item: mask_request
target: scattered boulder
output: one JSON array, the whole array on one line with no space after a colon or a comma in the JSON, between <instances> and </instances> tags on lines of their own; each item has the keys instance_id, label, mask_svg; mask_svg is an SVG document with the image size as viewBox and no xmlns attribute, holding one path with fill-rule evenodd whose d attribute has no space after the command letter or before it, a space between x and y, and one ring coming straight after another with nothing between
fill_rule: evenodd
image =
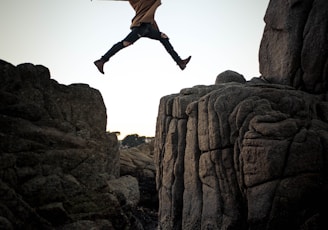
<instances>
[{"instance_id":1,"label":"scattered boulder","mask_svg":"<svg viewBox=\"0 0 328 230\"><path fill-rule=\"evenodd\" d=\"M246 81L246 80L243 75L240 74L236 72L231 70L227 70L219 74L216 79L215 83L216 85L219 84L231 82L245 83Z\"/></svg>"},{"instance_id":2,"label":"scattered boulder","mask_svg":"<svg viewBox=\"0 0 328 230\"><path fill-rule=\"evenodd\" d=\"M135 214L141 222L145 230L151 230L156 229L158 221L157 222L158 197L156 187L155 178L154 151L154 140L137 146L132 148L123 148L120 150L121 172L121 176L126 175L131 175L137 179L139 184L140 198L138 205L137 210Z\"/></svg>"}]
</instances>

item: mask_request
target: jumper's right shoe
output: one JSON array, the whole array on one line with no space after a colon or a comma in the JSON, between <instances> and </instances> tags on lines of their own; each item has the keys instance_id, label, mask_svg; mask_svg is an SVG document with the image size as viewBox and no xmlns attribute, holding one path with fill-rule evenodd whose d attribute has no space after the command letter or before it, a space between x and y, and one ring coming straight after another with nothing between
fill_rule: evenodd
<instances>
[{"instance_id":1,"label":"jumper's right shoe","mask_svg":"<svg viewBox=\"0 0 328 230\"><path fill-rule=\"evenodd\" d=\"M183 70L184 70L189 62L191 58L191 56L189 56L189 57L185 59L180 61L178 64L178 65L182 71Z\"/></svg>"},{"instance_id":2,"label":"jumper's right shoe","mask_svg":"<svg viewBox=\"0 0 328 230\"><path fill-rule=\"evenodd\" d=\"M103 60L99 59L100 60L96 60L94 63L99 71L100 73L104 74L103 67L105 63Z\"/></svg>"}]
</instances>

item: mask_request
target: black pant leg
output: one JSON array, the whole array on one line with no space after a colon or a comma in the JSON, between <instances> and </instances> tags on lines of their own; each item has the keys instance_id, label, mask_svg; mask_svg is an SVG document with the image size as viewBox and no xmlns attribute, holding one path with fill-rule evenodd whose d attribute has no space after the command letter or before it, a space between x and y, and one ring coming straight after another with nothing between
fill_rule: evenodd
<instances>
[{"instance_id":1,"label":"black pant leg","mask_svg":"<svg viewBox=\"0 0 328 230\"><path fill-rule=\"evenodd\" d=\"M163 33L153 28L152 28L151 24L148 24L148 28L149 27L146 35L144 36L146 37L160 41L165 48L166 50L177 64L181 62L181 58L180 57L174 49L167 36L163 36Z\"/></svg>"},{"instance_id":2,"label":"black pant leg","mask_svg":"<svg viewBox=\"0 0 328 230\"><path fill-rule=\"evenodd\" d=\"M125 41L130 43L131 44L132 44L140 38L140 28L138 27L134 27L131 32L128 34L126 38L125 38L121 41L112 46L110 50L109 50L103 55L101 59L106 62L113 56L122 49L126 47L124 46L123 42Z\"/></svg>"}]
</instances>

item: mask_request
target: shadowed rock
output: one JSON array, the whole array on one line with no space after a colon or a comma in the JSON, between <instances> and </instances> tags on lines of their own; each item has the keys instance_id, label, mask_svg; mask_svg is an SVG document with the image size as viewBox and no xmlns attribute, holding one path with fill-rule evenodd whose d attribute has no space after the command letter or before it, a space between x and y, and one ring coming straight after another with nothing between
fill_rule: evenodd
<instances>
[{"instance_id":1,"label":"shadowed rock","mask_svg":"<svg viewBox=\"0 0 328 230\"><path fill-rule=\"evenodd\" d=\"M49 71L45 66L27 64L23 64L16 67L4 61L0 61L0 195L0 228L11 229L121 229L128 228L143 229L131 211L137 206L140 196L137 178L129 176L120 178L120 166L117 135L106 132L106 124L107 120L106 109L100 92L84 84L62 85L51 79Z\"/></svg>"}]
</instances>

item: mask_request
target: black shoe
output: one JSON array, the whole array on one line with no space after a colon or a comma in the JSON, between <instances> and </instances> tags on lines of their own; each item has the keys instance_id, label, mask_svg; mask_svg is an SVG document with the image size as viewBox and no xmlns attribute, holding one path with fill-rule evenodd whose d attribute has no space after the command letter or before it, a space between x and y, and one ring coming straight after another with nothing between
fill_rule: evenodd
<instances>
[{"instance_id":1,"label":"black shoe","mask_svg":"<svg viewBox=\"0 0 328 230\"><path fill-rule=\"evenodd\" d=\"M186 66L189 62L191 58L191 56L190 56L186 59L182 60L178 63L178 67L179 66L181 70L183 70L187 67Z\"/></svg>"},{"instance_id":2,"label":"black shoe","mask_svg":"<svg viewBox=\"0 0 328 230\"><path fill-rule=\"evenodd\" d=\"M100 73L104 74L103 67L105 63L103 60L99 59L100 60L96 60L94 63L98 69Z\"/></svg>"}]
</instances>

